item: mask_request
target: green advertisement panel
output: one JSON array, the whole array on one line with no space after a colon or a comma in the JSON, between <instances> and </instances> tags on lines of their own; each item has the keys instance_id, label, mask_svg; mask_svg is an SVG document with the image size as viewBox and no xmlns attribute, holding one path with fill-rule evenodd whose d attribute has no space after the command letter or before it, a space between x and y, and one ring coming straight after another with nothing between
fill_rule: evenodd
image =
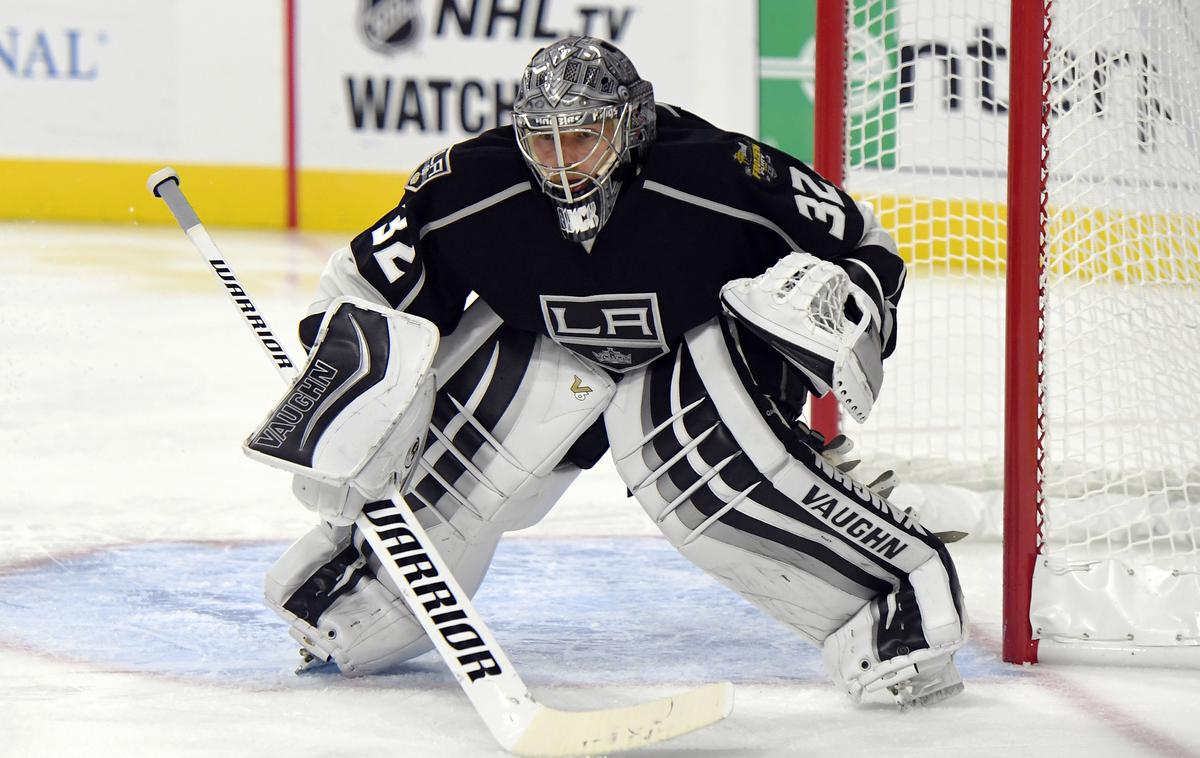
<instances>
[{"instance_id":1,"label":"green advertisement panel","mask_svg":"<svg viewBox=\"0 0 1200 758\"><path fill-rule=\"evenodd\" d=\"M897 0L853 0L848 3L850 46L853 51L848 62L847 87L848 132L846 141L847 165L880 168L893 168L895 164L899 83L898 79L900 46L897 30L898 21Z\"/></svg>"},{"instance_id":2,"label":"green advertisement panel","mask_svg":"<svg viewBox=\"0 0 1200 758\"><path fill-rule=\"evenodd\" d=\"M813 155L813 84L815 41L815 0L759 0L760 114L760 139L810 163Z\"/></svg>"},{"instance_id":3,"label":"green advertisement panel","mask_svg":"<svg viewBox=\"0 0 1200 758\"><path fill-rule=\"evenodd\" d=\"M816 0L759 0L760 112L761 139L809 162L813 158ZM896 0L853 0L848 6L853 53L847 67L848 132L846 141L848 165L886 168L894 165L899 61Z\"/></svg>"}]
</instances>

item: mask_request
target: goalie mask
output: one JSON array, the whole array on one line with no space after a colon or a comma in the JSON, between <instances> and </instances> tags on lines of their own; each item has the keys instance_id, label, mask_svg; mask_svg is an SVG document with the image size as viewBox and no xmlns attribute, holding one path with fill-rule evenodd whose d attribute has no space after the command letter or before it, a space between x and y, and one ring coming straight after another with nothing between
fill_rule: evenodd
<instances>
[{"instance_id":1,"label":"goalie mask","mask_svg":"<svg viewBox=\"0 0 1200 758\"><path fill-rule=\"evenodd\" d=\"M513 120L518 147L544 192L555 204L560 230L569 239L582 242L593 238L610 216L623 179L629 167L644 155L655 135L654 95L650 82L641 79L629 59L611 43L590 37L568 37L539 50L525 69L514 105Z\"/></svg>"}]
</instances>

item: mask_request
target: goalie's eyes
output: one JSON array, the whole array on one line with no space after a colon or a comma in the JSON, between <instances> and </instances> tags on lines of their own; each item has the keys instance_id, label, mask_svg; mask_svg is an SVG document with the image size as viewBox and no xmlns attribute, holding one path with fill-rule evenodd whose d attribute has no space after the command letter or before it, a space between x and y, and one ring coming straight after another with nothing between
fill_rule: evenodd
<instances>
[{"instance_id":1,"label":"goalie's eyes","mask_svg":"<svg viewBox=\"0 0 1200 758\"><path fill-rule=\"evenodd\" d=\"M592 131L581 130L560 133L559 137L562 153L562 165L569 166L583 161L596 150L601 140L600 135ZM549 166L556 166L560 165L556 149L554 135L549 133L531 135L528 143L533 156L538 163Z\"/></svg>"}]
</instances>

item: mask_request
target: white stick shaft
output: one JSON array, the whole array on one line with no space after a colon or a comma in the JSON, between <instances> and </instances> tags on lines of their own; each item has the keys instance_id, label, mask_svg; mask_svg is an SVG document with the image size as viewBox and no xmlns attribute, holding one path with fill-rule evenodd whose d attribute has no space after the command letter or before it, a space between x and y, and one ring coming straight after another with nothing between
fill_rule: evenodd
<instances>
[{"instance_id":1,"label":"white stick shaft","mask_svg":"<svg viewBox=\"0 0 1200 758\"><path fill-rule=\"evenodd\" d=\"M369 503L355 521L384 570L398 587L405 601L498 742L511 752L527 727L543 707L534 700L500 645L441 555L432 548L432 541L401 494L396 492L389 503Z\"/></svg>"},{"instance_id":2,"label":"white stick shaft","mask_svg":"<svg viewBox=\"0 0 1200 758\"><path fill-rule=\"evenodd\" d=\"M734 693L729 683L709 685L660 700L621 708L581 712L563 712L537 703L441 555L430 547L434 544L399 491L388 502L368 503L355 522L379 561L498 743L512 754L530 756L602 755L647 746L706 726L730 715Z\"/></svg>"},{"instance_id":3,"label":"white stick shaft","mask_svg":"<svg viewBox=\"0 0 1200 758\"><path fill-rule=\"evenodd\" d=\"M152 192L162 198L195 248L205 259L221 281L227 294L241 313L244 320L285 381L292 383L298 375L296 367L260 312L252 301L204 227L179 187L178 177L173 170L167 168L155 173L150 179Z\"/></svg>"}]
</instances>

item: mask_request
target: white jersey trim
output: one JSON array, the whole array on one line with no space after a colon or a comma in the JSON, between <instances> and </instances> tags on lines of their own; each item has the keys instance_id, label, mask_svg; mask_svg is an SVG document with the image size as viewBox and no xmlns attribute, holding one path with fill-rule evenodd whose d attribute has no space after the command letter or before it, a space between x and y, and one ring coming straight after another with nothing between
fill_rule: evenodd
<instances>
[{"instance_id":1,"label":"white jersey trim","mask_svg":"<svg viewBox=\"0 0 1200 758\"><path fill-rule=\"evenodd\" d=\"M864 262L856 258L852 257L853 251L844 257L838 260L838 262L844 261L848 263L852 263L864 271L872 283L881 301L886 300L882 285L874 271Z\"/></svg>"},{"instance_id":2,"label":"white jersey trim","mask_svg":"<svg viewBox=\"0 0 1200 758\"><path fill-rule=\"evenodd\" d=\"M524 181L452 213L442 218L429 222L421 227L419 233L419 238L422 239L431 232L449 225L455 222L524 192L532 190L532 184L528 181Z\"/></svg>"}]
</instances>

